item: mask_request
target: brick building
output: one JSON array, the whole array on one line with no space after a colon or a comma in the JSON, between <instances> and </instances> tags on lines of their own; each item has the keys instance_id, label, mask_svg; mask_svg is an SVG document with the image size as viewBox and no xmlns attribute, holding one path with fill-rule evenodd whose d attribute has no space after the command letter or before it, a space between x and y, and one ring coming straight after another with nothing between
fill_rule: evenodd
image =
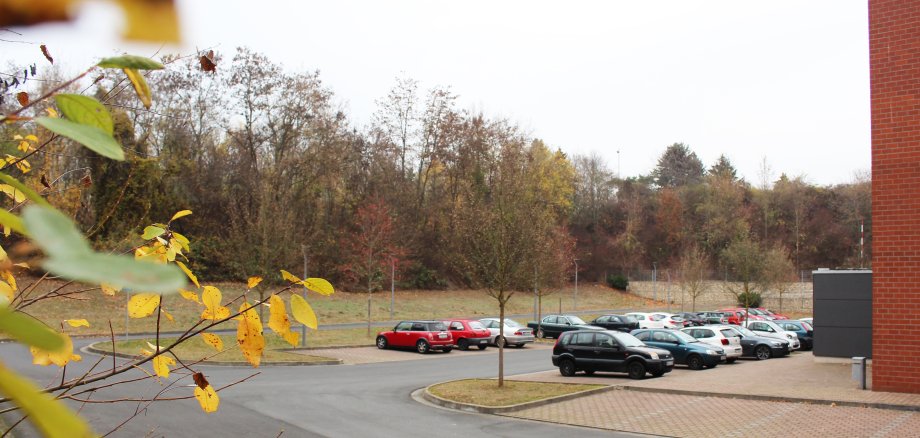
<instances>
[{"instance_id":1,"label":"brick building","mask_svg":"<svg viewBox=\"0 0 920 438\"><path fill-rule=\"evenodd\" d=\"M920 356L920 0L869 0L872 150L873 270L873 351L872 390L920 393L920 365L917 361Z\"/></svg>"}]
</instances>

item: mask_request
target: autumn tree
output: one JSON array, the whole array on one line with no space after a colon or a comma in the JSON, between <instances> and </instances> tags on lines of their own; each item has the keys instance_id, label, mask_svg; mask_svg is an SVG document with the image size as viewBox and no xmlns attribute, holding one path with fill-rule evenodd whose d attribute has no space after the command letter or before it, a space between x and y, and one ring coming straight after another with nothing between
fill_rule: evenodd
<instances>
[{"instance_id":1,"label":"autumn tree","mask_svg":"<svg viewBox=\"0 0 920 438\"><path fill-rule=\"evenodd\" d=\"M696 300L706 291L705 284L707 278L706 273L708 269L708 262L707 257L703 251L696 245L691 245L684 250L680 257L678 267L679 271L678 282L681 288L682 292L688 294L691 299L691 311L696 312Z\"/></svg>"},{"instance_id":2,"label":"autumn tree","mask_svg":"<svg viewBox=\"0 0 920 438\"><path fill-rule=\"evenodd\" d=\"M763 274L764 282L768 287L769 292L777 295L779 302L779 312L782 313L783 309L783 297L792 287L796 280L796 273L788 254L788 252L783 246L776 246L771 248L764 253L763 268Z\"/></svg>"},{"instance_id":3,"label":"autumn tree","mask_svg":"<svg viewBox=\"0 0 920 438\"><path fill-rule=\"evenodd\" d=\"M655 182L658 187L678 187L701 183L704 173L703 163L694 152L690 150L689 146L682 143L674 143L666 148L665 152L659 157L657 164L652 173Z\"/></svg>"}]
</instances>

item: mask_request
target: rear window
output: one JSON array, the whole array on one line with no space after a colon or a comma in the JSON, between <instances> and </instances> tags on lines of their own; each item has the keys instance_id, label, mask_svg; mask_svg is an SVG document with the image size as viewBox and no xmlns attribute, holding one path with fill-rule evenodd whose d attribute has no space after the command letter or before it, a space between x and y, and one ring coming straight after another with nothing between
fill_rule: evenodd
<instances>
[{"instance_id":1,"label":"rear window","mask_svg":"<svg viewBox=\"0 0 920 438\"><path fill-rule=\"evenodd\" d=\"M444 323L440 322L435 322L433 323L428 323L428 331L446 331L447 327Z\"/></svg>"},{"instance_id":2,"label":"rear window","mask_svg":"<svg viewBox=\"0 0 920 438\"><path fill-rule=\"evenodd\" d=\"M729 329L723 329L719 331L723 334L722 335L728 338L729 337L738 337L738 333L733 330Z\"/></svg>"},{"instance_id":3,"label":"rear window","mask_svg":"<svg viewBox=\"0 0 920 438\"><path fill-rule=\"evenodd\" d=\"M473 321L469 323L469 324L471 328L477 330L486 328L479 322L477 321Z\"/></svg>"}]
</instances>

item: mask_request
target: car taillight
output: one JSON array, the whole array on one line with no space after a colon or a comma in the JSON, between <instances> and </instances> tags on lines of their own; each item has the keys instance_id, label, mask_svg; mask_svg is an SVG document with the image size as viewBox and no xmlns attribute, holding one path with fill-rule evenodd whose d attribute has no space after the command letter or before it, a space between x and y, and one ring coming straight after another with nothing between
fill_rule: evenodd
<instances>
[{"instance_id":1,"label":"car taillight","mask_svg":"<svg viewBox=\"0 0 920 438\"><path fill-rule=\"evenodd\" d=\"M722 338L721 341L722 345L729 345L729 343L728 339L724 338Z\"/></svg>"},{"instance_id":2,"label":"car taillight","mask_svg":"<svg viewBox=\"0 0 920 438\"><path fill-rule=\"evenodd\" d=\"M514 333L515 336L520 336L524 334L519 330Z\"/></svg>"}]
</instances>

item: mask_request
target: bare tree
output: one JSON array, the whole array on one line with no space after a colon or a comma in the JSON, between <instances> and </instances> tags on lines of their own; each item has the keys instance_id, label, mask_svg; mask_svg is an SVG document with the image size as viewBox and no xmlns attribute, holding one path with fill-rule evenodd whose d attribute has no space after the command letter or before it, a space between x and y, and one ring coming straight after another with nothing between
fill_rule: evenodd
<instances>
[{"instance_id":1,"label":"bare tree","mask_svg":"<svg viewBox=\"0 0 920 438\"><path fill-rule=\"evenodd\" d=\"M680 273L678 281L682 291L691 297L691 311L696 312L696 301L705 291L705 272L708 267L708 262L705 254L697 245L692 245L683 252L679 261L679 267Z\"/></svg>"}]
</instances>

